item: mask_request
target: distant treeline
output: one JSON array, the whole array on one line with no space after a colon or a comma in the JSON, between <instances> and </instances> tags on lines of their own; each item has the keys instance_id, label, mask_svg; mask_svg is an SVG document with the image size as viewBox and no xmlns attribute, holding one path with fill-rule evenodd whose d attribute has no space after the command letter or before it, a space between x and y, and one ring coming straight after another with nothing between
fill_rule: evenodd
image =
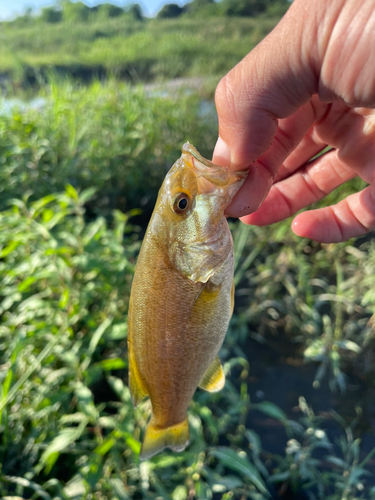
<instances>
[{"instance_id":1,"label":"distant treeline","mask_svg":"<svg viewBox=\"0 0 375 500\"><path fill-rule=\"evenodd\" d=\"M55 5L43 8L40 12L36 13L29 7L24 14L6 23L19 27L31 26L38 22L53 24L53 23L76 22L90 22L123 16L134 20L143 21L145 17L141 6L135 3L122 7L109 3L105 3L90 7L81 1L75 2L68 0L62 0ZM165 4L157 14L156 18L175 18L182 15L187 16L209 17L214 16L238 16L255 17L263 13L273 16L280 16L284 14L290 5L290 0L222 0L218 2L214 0L194 0L182 6L175 3Z\"/></svg>"}]
</instances>

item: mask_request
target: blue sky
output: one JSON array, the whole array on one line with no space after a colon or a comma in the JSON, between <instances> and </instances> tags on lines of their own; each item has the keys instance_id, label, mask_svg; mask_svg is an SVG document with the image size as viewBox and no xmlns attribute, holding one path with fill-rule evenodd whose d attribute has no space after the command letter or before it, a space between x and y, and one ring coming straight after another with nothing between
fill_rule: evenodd
<instances>
[{"instance_id":1,"label":"blue sky","mask_svg":"<svg viewBox=\"0 0 375 500\"><path fill-rule=\"evenodd\" d=\"M10 19L16 15L22 14L27 7L31 7L36 10L46 6L54 4L54 0L0 0L0 20ZM152 0L137 0L128 2L125 0L110 0L111 3L123 6L128 3L140 3L146 15L155 15L164 3L180 3L175 0ZM105 2L98 0L84 0L84 3L91 6Z\"/></svg>"}]
</instances>

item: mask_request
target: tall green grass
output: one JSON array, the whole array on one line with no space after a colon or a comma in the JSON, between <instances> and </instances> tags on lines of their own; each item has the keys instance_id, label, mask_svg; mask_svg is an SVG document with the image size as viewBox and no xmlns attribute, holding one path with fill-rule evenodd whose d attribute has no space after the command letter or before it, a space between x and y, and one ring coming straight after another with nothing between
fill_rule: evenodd
<instances>
[{"instance_id":1,"label":"tall green grass","mask_svg":"<svg viewBox=\"0 0 375 500\"><path fill-rule=\"evenodd\" d=\"M122 17L93 23L69 23L58 25L43 25L43 29L37 24L31 27L19 28L4 25L0 39L0 72L7 72L22 79L22 72L36 78L45 76L51 68L64 74L78 73L82 78L91 78L97 74L116 75L126 77L134 82L155 79L167 79L184 76L198 76L221 75L228 71L258 43L277 24L278 18L271 19L231 18L192 19L186 18L132 22Z\"/></svg>"}]
</instances>

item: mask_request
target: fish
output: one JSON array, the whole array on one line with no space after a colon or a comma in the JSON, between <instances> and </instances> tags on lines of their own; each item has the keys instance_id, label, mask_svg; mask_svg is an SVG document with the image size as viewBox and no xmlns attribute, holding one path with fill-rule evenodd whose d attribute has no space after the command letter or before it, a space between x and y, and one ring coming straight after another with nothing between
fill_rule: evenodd
<instances>
[{"instance_id":1,"label":"fish","mask_svg":"<svg viewBox=\"0 0 375 500\"><path fill-rule=\"evenodd\" d=\"M244 181L248 171L234 172L227 168L215 164L201 156L188 141L182 148L182 154L168 172L160 189L154 210L145 234L137 262L131 290L128 315L128 336L129 386L133 404L136 408L147 396L151 401L151 417L146 429L140 453L140 459L146 460L167 447L176 452L184 451L189 442L188 407L198 386L211 393L221 390L225 383L225 377L218 353L225 337L234 306L234 288L233 277L234 269L233 240L224 212Z\"/></svg>"}]
</instances>

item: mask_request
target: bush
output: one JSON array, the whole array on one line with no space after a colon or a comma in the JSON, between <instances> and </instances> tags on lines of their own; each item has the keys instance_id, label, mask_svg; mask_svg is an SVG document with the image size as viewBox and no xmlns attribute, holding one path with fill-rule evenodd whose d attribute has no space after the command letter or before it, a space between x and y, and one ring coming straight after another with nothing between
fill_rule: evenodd
<instances>
[{"instance_id":1,"label":"bush","mask_svg":"<svg viewBox=\"0 0 375 500\"><path fill-rule=\"evenodd\" d=\"M90 203L91 211L108 214L114 208L125 210L134 207L151 207L166 172L181 153L181 145L188 139L199 147L205 155L209 155L209 148L215 141L216 123L202 116L199 97L180 92L176 106L176 98L150 96L141 88L133 89L123 84L115 83L103 86L98 83L88 88L75 88L70 85L54 85L48 88L42 108L25 110L15 109L9 114L0 114L0 204L3 209L10 198L23 196L26 186L32 193L33 199L61 191L68 182L79 190L94 186L98 191Z\"/></svg>"},{"instance_id":2,"label":"bush","mask_svg":"<svg viewBox=\"0 0 375 500\"><path fill-rule=\"evenodd\" d=\"M214 461L207 453L208 442L217 442L219 432L224 433L230 423L226 411L229 407L235 420L243 413L244 402L235 391L228 389L222 393L222 410L214 418L204 402L208 395L201 393L201 402L195 402L191 418L192 446L184 455L163 454L151 463L139 465L139 422L144 426L148 411L146 406L134 413L129 391L123 381L127 375L126 318L135 253L139 247L137 240L129 235L128 217L117 211L114 215L114 227L110 229L102 217L85 224L83 206L93 194L92 188L80 193L68 185L65 193L51 195L31 203L25 200L12 200L12 208L0 214L0 363L0 459L0 496L16 495L51 500L52 496L64 499L115 498L131 498L144 492L151 498L181 495L192 484L196 484L198 498L210 498L211 486L221 480ZM254 490L253 482L266 492L263 480L255 470L244 482L237 480L236 484L249 491ZM207 422L207 438L203 437L202 418ZM203 460L207 460L207 465L202 470Z\"/></svg>"},{"instance_id":3,"label":"bush","mask_svg":"<svg viewBox=\"0 0 375 500\"><path fill-rule=\"evenodd\" d=\"M281 339L290 338L300 351L292 358L316 363L315 389L329 377L332 389L346 390L351 370L369 391L374 385L373 355L375 298L374 287L375 247L370 238L336 245L320 245L291 235L288 221L265 229L234 224L236 308L221 354L227 379L224 390L214 395L197 390L189 410L191 445L183 454L165 453L139 464L140 439L149 414L149 402L133 411L127 386L127 309L134 264L139 245L135 229L128 225L129 216L112 207L135 207L142 198L153 198L167 170L180 154L181 143L189 138L207 157L217 131L200 98L185 92L164 97L115 83L103 86L97 83L85 90L68 84L48 86L40 109L14 109L0 116L1 203L7 208L0 215L0 496L50 500L54 498L84 500L160 498L208 500L246 497L253 500L269 500L282 491L307 492L311 498L341 500L344 488L347 500L356 498L359 477L364 498L373 498L367 469L375 449L364 458L350 425L343 422L339 448L333 441L332 422L315 415L300 397L301 418L296 422L288 420L297 397L284 386L286 413L269 401L251 402L249 394L255 367L249 379L248 347L249 335L263 343L274 337L282 351ZM262 447L260 437L255 433L253 411L266 415L272 438L286 443L284 456ZM362 187L356 179L329 196L329 203Z\"/></svg>"},{"instance_id":4,"label":"bush","mask_svg":"<svg viewBox=\"0 0 375 500\"><path fill-rule=\"evenodd\" d=\"M27 477L33 490L33 479L44 468L49 472L54 466L60 453L85 433L90 434L90 426L96 414L92 393L84 383L93 384L106 373L125 367L123 352L126 346L126 314L135 254L139 244L128 235L127 216L119 212L115 213L115 224L113 229L108 228L104 219L100 218L91 223L85 224L83 205L93 193L92 189L79 194L69 185L65 194L50 195L33 203L14 199L11 208L0 214L1 263L0 268L1 359L7 368L1 372L2 390L1 397L7 399L10 406L1 412L1 471L0 490L2 498L15 482L9 476ZM14 411L21 403L22 409Z\"/></svg>"}]
</instances>

